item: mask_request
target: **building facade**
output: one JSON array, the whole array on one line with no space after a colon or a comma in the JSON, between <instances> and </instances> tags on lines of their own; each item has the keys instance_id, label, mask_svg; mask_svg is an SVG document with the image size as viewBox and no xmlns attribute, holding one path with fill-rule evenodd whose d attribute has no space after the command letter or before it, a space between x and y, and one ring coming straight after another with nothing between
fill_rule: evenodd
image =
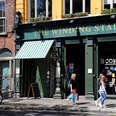
<instances>
[{"instance_id":1,"label":"building facade","mask_svg":"<svg viewBox=\"0 0 116 116\"><path fill-rule=\"evenodd\" d=\"M13 30L14 28L15 12L15 0L0 0L0 87L1 85L0 89L4 90L3 91L3 93L8 92L12 93L14 90L14 73L16 73L12 70L15 70L13 57L15 56L15 47L14 38L15 38ZM11 97L11 95L6 94L5 97Z\"/></svg>"},{"instance_id":2,"label":"building facade","mask_svg":"<svg viewBox=\"0 0 116 116\"><path fill-rule=\"evenodd\" d=\"M97 79L100 73L105 73L107 80L106 89L110 98L114 98L116 93L115 80L115 46L115 42L116 24L115 20L116 16L115 13L115 9L116 1L110 0L96 0L48 0L31 0L19 1L17 0L16 5L16 9L22 13L22 19L24 24L19 25L16 29L16 47L17 53L15 58L17 63L18 75L21 76L16 76L17 84L16 91L22 96L27 96L28 92L29 85L34 82L38 83L40 90L40 97L54 97L61 95L62 98L67 97L68 93L67 88L67 83L70 78L70 74L74 71L77 75L77 90L79 95L83 95L96 99L97 97Z\"/></svg>"}]
</instances>

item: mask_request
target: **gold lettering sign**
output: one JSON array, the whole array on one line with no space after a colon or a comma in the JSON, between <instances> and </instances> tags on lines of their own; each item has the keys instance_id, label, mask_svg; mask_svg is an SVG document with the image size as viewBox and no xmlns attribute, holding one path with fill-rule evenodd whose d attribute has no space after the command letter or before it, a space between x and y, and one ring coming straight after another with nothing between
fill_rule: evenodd
<instances>
[{"instance_id":1,"label":"gold lettering sign","mask_svg":"<svg viewBox=\"0 0 116 116\"><path fill-rule=\"evenodd\" d=\"M116 30L116 24L114 24L114 30Z\"/></svg>"},{"instance_id":2,"label":"gold lettering sign","mask_svg":"<svg viewBox=\"0 0 116 116\"><path fill-rule=\"evenodd\" d=\"M84 25L83 27L79 27L79 29L77 31L79 30L79 32L84 32L85 30L84 29Z\"/></svg>"},{"instance_id":3,"label":"gold lettering sign","mask_svg":"<svg viewBox=\"0 0 116 116\"><path fill-rule=\"evenodd\" d=\"M60 36L58 37L63 36L70 36L68 35L73 36L71 35L76 36L78 36L77 33L81 34L79 35L84 35L86 32L86 35L90 35L91 33L92 32L93 32L92 34L102 34L109 33L109 31L114 31L112 32L116 31L116 23L112 24L107 24L103 23L103 24L87 25L83 24L82 26L82 24L78 25L76 25L73 27L68 26L63 28L58 27L60 28L58 29L59 28L55 29L54 28L49 30L45 29L45 30L34 31L32 32L33 36L38 37L40 37L40 32L42 31L43 36L46 36L47 38L48 35L53 37L54 36ZM29 36L30 33L27 33L24 35ZM52 35L49 35L50 34Z\"/></svg>"},{"instance_id":4,"label":"gold lettering sign","mask_svg":"<svg viewBox=\"0 0 116 116\"><path fill-rule=\"evenodd\" d=\"M108 24L107 27L108 28L105 30L109 31L107 30L112 30L112 28L110 24Z\"/></svg>"},{"instance_id":5,"label":"gold lettering sign","mask_svg":"<svg viewBox=\"0 0 116 116\"><path fill-rule=\"evenodd\" d=\"M95 25L94 29L95 27L95 32L98 32L99 30L99 29L98 25Z\"/></svg>"},{"instance_id":6,"label":"gold lettering sign","mask_svg":"<svg viewBox=\"0 0 116 116\"><path fill-rule=\"evenodd\" d=\"M53 29L52 31L53 35L56 35L57 34L57 30Z\"/></svg>"},{"instance_id":7,"label":"gold lettering sign","mask_svg":"<svg viewBox=\"0 0 116 116\"><path fill-rule=\"evenodd\" d=\"M106 25L102 24L101 26L101 30L104 31L104 26Z\"/></svg>"},{"instance_id":8,"label":"gold lettering sign","mask_svg":"<svg viewBox=\"0 0 116 116\"><path fill-rule=\"evenodd\" d=\"M85 32L91 32L91 27L90 26L86 26L85 30L87 31Z\"/></svg>"}]
</instances>

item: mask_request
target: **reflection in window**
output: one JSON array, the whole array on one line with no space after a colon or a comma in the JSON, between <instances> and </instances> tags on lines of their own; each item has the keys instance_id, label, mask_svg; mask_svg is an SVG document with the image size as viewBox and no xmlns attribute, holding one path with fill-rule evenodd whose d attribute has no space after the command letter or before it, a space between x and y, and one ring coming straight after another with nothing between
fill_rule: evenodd
<instances>
[{"instance_id":1,"label":"reflection in window","mask_svg":"<svg viewBox=\"0 0 116 116\"><path fill-rule=\"evenodd\" d=\"M73 0L73 13L82 12L83 11L82 8L82 0Z\"/></svg>"},{"instance_id":2,"label":"reflection in window","mask_svg":"<svg viewBox=\"0 0 116 116\"><path fill-rule=\"evenodd\" d=\"M45 1L47 0L37 0L37 17L47 16L46 15L46 8L45 4L46 2Z\"/></svg>"},{"instance_id":3,"label":"reflection in window","mask_svg":"<svg viewBox=\"0 0 116 116\"><path fill-rule=\"evenodd\" d=\"M65 12L66 14L70 13L70 0L65 0Z\"/></svg>"},{"instance_id":4,"label":"reflection in window","mask_svg":"<svg viewBox=\"0 0 116 116\"><path fill-rule=\"evenodd\" d=\"M63 4L64 3L65 4L64 9L65 12L63 13L68 14L70 13L71 15L71 13L84 12L90 12L90 0L64 0ZM71 5L71 3L72 3L72 4Z\"/></svg>"},{"instance_id":5,"label":"reflection in window","mask_svg":"<svg viewBox=\"0 0 116 116\"><path fill-rule=\"evenodd\" d=\"M35 17L35 0L31 0L31 14L30 12L31 16L31 17Z\"/></svg>"},{"instance_id":6,"label":"reflection in window","mask_svg":"<svg viewBox=\"0 0 116 116\"><path fill-rule=\"evenodd\" d=\"M4 33L5 31L5 1L0 1L0 33Z\"/></svg>"},{"instance_id":7,"label":"reflection in window","mask_svg":"<svg viewBox=\"0 0 116 116\"><path fill-rule=\"evenodd\" d=\"M38 17L51 16L52 12L52 0L30 0L30 6L31 6L30 11L30 15L33 19L33 17Z\"/></svg>"},{"instance_id":8,"label":"reflection in window","mask_svg":"<svg viewBox=\"0 0 116 116\"><path fill-rule=\"evenodd\" d=\"M90 0L86 0L85 3L85 12L91 13L90 12Z\"/></svg>"}]
</instances>

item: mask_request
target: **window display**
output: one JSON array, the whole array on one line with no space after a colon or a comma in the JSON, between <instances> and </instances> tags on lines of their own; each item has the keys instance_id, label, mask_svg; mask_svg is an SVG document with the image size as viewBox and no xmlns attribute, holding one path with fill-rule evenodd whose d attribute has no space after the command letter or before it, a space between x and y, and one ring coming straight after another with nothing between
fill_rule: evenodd
<instances>
[{"instance_id":1,"label":"window display","mask_svg":"<svg viewBox=\"0 0 116 116\"><path fill-rule=\"evenodd\" d=\"M107 94L111 95L115 95L116 93L116 59L114 58L102 58L101 61L102 66L102 70L105 74L106 78L106 86Z\"/></svg>"}]
</instances>

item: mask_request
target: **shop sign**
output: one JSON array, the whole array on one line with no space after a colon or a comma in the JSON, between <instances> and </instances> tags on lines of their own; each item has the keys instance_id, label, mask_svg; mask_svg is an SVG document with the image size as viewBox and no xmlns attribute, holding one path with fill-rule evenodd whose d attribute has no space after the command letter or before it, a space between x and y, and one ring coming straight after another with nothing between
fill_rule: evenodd
<instances>
[{"instance_id":1,"label":"shop sign","mask_svg":"<svg viewBox=\"0 0 116 116\"><path fill-rule=\"evenodd\" d=\"M101 59L101 64L108 65L116 65L116 59L114 58L108 58L110 59L106 58L108 59Z\"/></svg>"},{"instance_id":2,"label":"shop sign","mask_svg":"<svg viewBox=\"0 0 116 116\"><path fill-rule=\"evenodd\" d=\"M41 39L56 38L63 37L67 37L82 36L94 35L103 34L107 34L116 33L116 23L102 23L98 24L87 24L73 25L69 25L65 26L65 25L62 27L60 27L60 25L57 27L48 27L50 28L45 27L44 30L34 29L25 29L24 34L24 38L22 39L26 40Z\"/></svg>"}]
</instances>

